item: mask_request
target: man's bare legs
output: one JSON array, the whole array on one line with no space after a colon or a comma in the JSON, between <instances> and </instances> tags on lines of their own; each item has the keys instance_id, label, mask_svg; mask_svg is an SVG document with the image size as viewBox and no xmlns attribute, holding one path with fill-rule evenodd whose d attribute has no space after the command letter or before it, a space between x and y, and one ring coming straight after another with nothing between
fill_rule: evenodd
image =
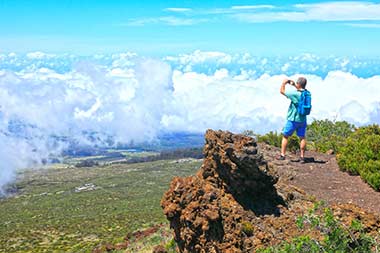
<instances>
[{"instance_id":1,"label":"man's bare legs","mask_svg":"<svg viewBox=\"0 0 380 253\"><path fill-rule=\"evenodd\" d=\"M303 158L304 158L305 151L306 147L306 141L305 137L300 137L300 157ZM285 156L286 150L288 143L288 136L283 136L281 146L281 156Z\"/></svg>"},{"instance_id":2,"label":"man's bare legs","mask_svg":"<svg viewBox=\"0 0 380 253\"><path fill-rule=\"evenodd\" d=\"M288 143L288 136L283 136L281 146L281 156L285 156L286 150Z\"/></svg>"},{"instance_id":3,"label":"man's bare legs","mask_svg":"<svg viewBox=\"0 0 380 253\"><path fill-rule=\"evenodd\" d=\"M300 154L301 158L304 158L305 151L306 145L306 141L305 137L300 137Z\"/></svg>"}]
</instances>

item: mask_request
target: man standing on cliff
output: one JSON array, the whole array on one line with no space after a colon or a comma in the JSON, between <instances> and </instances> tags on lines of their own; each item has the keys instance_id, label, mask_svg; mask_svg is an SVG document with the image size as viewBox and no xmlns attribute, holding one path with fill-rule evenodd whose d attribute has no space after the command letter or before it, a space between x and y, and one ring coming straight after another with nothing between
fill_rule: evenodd
<instances>
[{"instance_id":1,"label":"man standing on cliff","mask_svg":"<svg viewBox=\"0 0 380 253\"><path fill-rule=\"evenodd\" d=\"M281 160L285 160L285 155L288 142L288 138L296 131L297 135L300 139L300 159L301 163L304 163L304 157L306 145L306 140L305 138L307 122L306 121L306 115L303 115L298 112L297 107L300 101L301 95L303 90L305 90L307 82L306 78L300 77L295 84L294 81L286 79L281 83L280 93L287 97L291 101L288 110L287 117L287 121L283 130L283 136L281 146L281 155L276 159ZM295 89L286 89L287 83L295 87Z\"/></svg>"}]
</instances>

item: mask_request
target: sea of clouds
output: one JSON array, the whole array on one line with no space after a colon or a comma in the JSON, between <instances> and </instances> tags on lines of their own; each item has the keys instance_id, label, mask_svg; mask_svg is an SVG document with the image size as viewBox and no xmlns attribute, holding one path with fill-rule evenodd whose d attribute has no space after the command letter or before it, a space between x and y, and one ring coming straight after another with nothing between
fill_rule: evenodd
<instances>
[{"instance_id":1,"label":"sea of clouds","mask_svg":"<svg viewBox=\"0 0 380 253\"><path fill-rule=\"evenodd\" d=\"M208 52L196 51L192 53L153 59L139 56L133 53L124 53L109 55L78 56L69 54L57 55L35 52L26 54L0 53L0 189L13 180L17 169L38 165L53 155L57 156L72 143L83 145L110 146L122 143L152 141L162 132L190 132L201 133L208 128L225 129L237 132L250 129L258 133L282 130L289 101L278 92L283 78L295 79L302 75L308 79L308 89L312 92L313 108L310 120L317 119L347 120L357 125L380 124L380 60L352 57L319 57L311 54L289 57L259 57L248 54L229 54L221 52Z\"/></svg>"}]
</instances>

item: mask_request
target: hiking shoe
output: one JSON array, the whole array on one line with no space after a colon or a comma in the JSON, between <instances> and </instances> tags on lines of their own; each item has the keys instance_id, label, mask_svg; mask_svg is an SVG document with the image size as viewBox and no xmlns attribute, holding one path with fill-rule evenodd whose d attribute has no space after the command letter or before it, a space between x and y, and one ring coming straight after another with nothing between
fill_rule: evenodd
<instances>
[{"instance_id":1,"label":"hiking shoe","mask_svg":"<svg viewBox=\"0 0 380 253\"><path fill-rule=\"evenodd\" d=\"M306 163L305 158L301 157L300 158L292 159L291 158L291 162L298 162L304 164L302 163Z\"/></svg>"},{"instance_id":2,"label":"hiking shoe","mask_svg":"<svg viewBox=\"0 0 380 253\"><path fill-rule=\"evenodd\" d=\"M276 160L285 160L285 156L281 155L280 155L276 157Z\"/></svg>"}]
</instances>

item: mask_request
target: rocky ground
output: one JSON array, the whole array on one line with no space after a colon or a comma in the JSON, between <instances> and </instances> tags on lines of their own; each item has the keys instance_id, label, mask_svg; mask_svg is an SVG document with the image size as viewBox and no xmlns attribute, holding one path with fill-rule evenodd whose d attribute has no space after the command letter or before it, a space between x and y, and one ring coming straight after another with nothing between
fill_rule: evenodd
<instances>
[{"instance_id":1,"label":"rocky ground","mask_svg":"<svg viewBox=\"0 0 380 253\"><path fill-rule=\"evenodd\" d=\"M380 192L377 192L367 184L358 176L349 175L348 173L340 171L336 160L335 155L323 154L315 152L306 152L306 159L307 163L303 164L296 162L291 162L297 159L297 154L288 154L286 161L278 161L274 158L280 153L279 149L265 144L260 144L260 149L269 164L277 168L277 173L291 182L291 184L303 189L307 194L312 195L319 199L338 204L351 203L356 205L366 210L380 215Z\"/></svg>"},{"instance_id":2,"label":"rocky ground","mask_svg":"<svg viewBox=\"0 0 380 253\"><path fill-rule=\"evenodd\" d=\"M295 221L297 217L307 212L314 204L317 199L325 199L330 203L335 215L344 222L348 223L353 219L360 219L363 223L366 230L376 232L380 227L380 216L374 212L379 212L379 193L371 191L368 186L361 182L357 177L353 177L339 171L333 156L309 153L308 163L302 164L290 161L296 156L290 155L286 161L277 161L273 158L278 154L278 150L272 147L264 145L258 146L252 138L242 135L235 135L228 132L208 130L205 136L206 142L204 149L205 158L203 163L196 175L183 178L178 176L172 180L169 190L163 196L161 205L173 231L180 252L253 252L258 248L276 244L300 235L301 231L296 227ZM318 233L310 231L310 236L319 237Z\"/></svg>"}]
</instances>

